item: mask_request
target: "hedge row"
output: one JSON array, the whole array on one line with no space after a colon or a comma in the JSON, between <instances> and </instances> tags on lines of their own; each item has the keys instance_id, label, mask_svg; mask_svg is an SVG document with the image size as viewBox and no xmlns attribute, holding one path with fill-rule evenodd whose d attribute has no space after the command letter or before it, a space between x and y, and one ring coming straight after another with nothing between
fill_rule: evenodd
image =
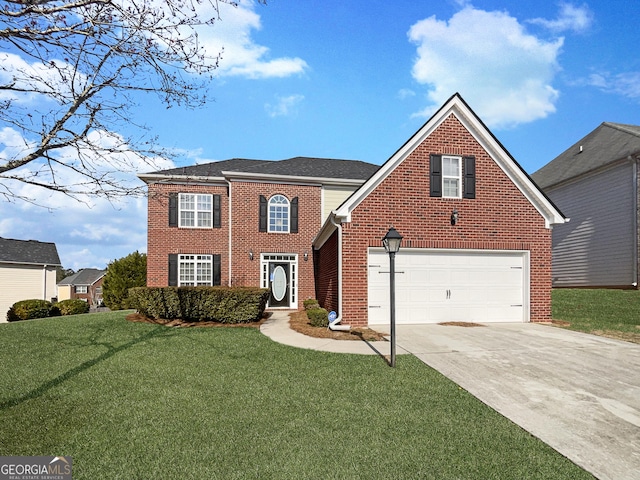
<instances>
[{"instance_id":1,"label":"hedge row","mask_svg":"<svg viewBox=\"0 0 640 480\"><path fill-rule=\"evenodd\" d=\"M53 317L63 315L72 315L85 313L89 313L89 306L87 302L77 299L67 299L54 304L48 301L39 299L30 299L16 302L7 312L6 317L8 322L41 318Z\"/></svg>"},{"instance_id":2,"label":"hedge row","mask_svg":"<svg viewBox=\"0 0 640 480\"><path fill-rule=\"evenodd\" d=\"M152 319L180 319L184 321L212 321L229 324L246 323L257 321L261 318L264 312L270 290L265 289L246 287L202 287L138 287L129 289L129 298L131 307L136 309L141 314Z\"/></svg>"}]
</instances>

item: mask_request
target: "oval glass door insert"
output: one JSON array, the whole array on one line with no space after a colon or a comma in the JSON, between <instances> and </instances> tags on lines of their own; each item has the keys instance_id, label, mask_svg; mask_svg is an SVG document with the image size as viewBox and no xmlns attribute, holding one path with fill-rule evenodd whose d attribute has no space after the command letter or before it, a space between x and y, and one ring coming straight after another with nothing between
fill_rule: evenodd
<instances>
[{"instance_id":1,"label":"oval glass door insert","mask_svg":"<svg viewBox=\"0 0 640 480\"><path fill-rule=\"evenodd\" d=\"M287 287L287 280L285 271L282 266L277 266L274 270L273 274L272 289L272 294L276 301L280 302L284 297L286 293Z\"/></svg>"}]
</instances>

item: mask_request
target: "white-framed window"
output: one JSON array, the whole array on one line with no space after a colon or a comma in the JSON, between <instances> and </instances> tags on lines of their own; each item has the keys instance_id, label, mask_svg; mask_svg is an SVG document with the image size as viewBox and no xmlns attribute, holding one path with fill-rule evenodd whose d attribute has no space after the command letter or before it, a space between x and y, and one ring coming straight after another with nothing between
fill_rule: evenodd
<instances>
[{"instance_id":1,"label":"white-framed window","mask_svg":"<svg viewBox=\"0 0 640 480\"><path fill-rule=\"evenodd\" d=\"M268 232L281 232L288 233L290 225L290 205L289 200L284 196L279 194L269 198L268 209Z\"/></svg>"},{"instance_id":2,"label":"white-framed window","mask_svg":"<svg viewBox=\"0 0 640 480\"><path fill-rule=\"evenodd\" d=\"M212 228L213 196L210 194L201 194L179 193L179 226L187 228Z\"/></svg>"},{"instance_id":3,"label":"white-framed window","mask_svg":"<svg viewBox=\"0 0 640 480\"><path fill-rule=\"evenodd\" d=\"M189 255L183 254L178 256L178 286L208 286L213 284L213 259L212 255Z\"/></svg>"},{"instance_id":4,"label":"white-framed window","mask_svg":"<svg viewBox=\"0 0 640 480\"><path fill-rule=\"evenodd\" d=\"M461 163L462 157L442 155L442 196L446 198L461 198L462 172Z\"/></svg>"},{"instance_id":5,"label":"white-framed window","mask_svg":"<svg viewBox=\"0 0 640 480\"><path fill-rule=\"evenodd\" d=\"M88 293L88 287L85 285L77 285L75 288L75 293L81 294L85 294Z\"/></svg>"}]
</instances>

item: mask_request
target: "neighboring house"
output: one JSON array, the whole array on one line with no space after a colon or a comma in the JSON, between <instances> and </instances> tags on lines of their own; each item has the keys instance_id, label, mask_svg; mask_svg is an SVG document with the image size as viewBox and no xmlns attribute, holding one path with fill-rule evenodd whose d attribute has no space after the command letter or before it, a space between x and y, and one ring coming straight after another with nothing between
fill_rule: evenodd
<instances>
[{"instance_id":1,"label":"neighboring house","mask_svg":"<svg viewBox=\"0 0 640 480\"><path fill-rule=\"evenodd\" d=\"M276 161L242 160L238 159L139 175L149 186L148 239L148 286L215 284L271 287L270 308L300 308L304 299L315 296L327 309L336 311L343 322L356 326L389 323L389 259L380 241L392 224L405 238L397 258L397 323L414 323L452 321L542 321L551 318L551 227L565 222L564 216L539 189L457 93L381 167L360 162L305 158Z\"/></svg>"},{"instance_id":2,"label":"neighboring house","mask_svg":"<svg viewBox=\"0 0 640 480\"><path fill-rule=\"evenodd\" d=\"M278 161L235 159L138 175L149 185L148 213L147 286L186 285L216 285L255 286L271 288L272 293L267 304L271 308L301 308L303 299L315 297L312 240L331 211L336 208L368 178L379 166L357 161L299 157Z\"/></svg>"},{"instance_id":3,"label":"neighboring house","mask_svg":"<svg viewBox=\"0 0 640 480\"><path fill-rule=\"evenodd\" d=\"M55 244L30 240L26 241L22 240L0 238L0 322L6 322L6 313L16 301L31 299L42 299L51 301L56 295L56 270L61 264Z\"/></svg>"},{"instance_id":4,"label":"neighboring house","mask_svg":"<svg viewBox=\"0 0 640 480\"><path fill-rule=\"evenodd\" d=\"M604 122L590 133L531 176L550 198L571 220L569 224L556 226L553 231L553 284L558 287L585 287L638 288L640 247L640 168L640 126Z\"/></svg>"},{"instance_id":5,"label":"neighboring house","mask_svg":"<svg viewBox=\"0 0 640 480\"><path fill-rule=\"evenodd\" d=\"M66 299L80 299L88 302L91 307L97 307L101 305L102 301L102 283L107 270L102 270L91 268L82 269L76 273L65 278L57 284L58 298L59 302Z\"/></svg>"},{"instance_id":6,"label":"neighboring house","mask_svg":"<svg viewBox=\"0 0 640 480\"><path fill-rule=\"evenodd\" d=\"M565 222L564 216L545 196L457 93L449 99L393 156L344 203L333 211L314 241L317 297L322 305L339 313L344 323L358 325L389 324L389 256L382 247L381 241L392 224L404 238L401 249L396 256L396 318L398 323L432 323L448 321L486 322L520 322L549 320L551 313L551 227Z\"/></svg>"}]
</instances>

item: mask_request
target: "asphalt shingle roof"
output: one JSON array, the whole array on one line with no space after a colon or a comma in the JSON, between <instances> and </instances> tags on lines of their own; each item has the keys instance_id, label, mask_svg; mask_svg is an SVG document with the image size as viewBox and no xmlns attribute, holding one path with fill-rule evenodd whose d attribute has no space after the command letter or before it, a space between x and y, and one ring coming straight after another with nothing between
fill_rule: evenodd
<instances>
[{"instance_id":1,"label":"asphalt shingle roof","mask_svg":"<svg viewBox=\"0 0 640 480\"><path fill-rule=\"evenodd\" d=\"M106 270L100 270L91 268L87 268L79 271L74 274L67 277L59 282L58 285L91 285L98 281L101 277L105 275Z\"/></svg>"},{"instance_id":2,"label":"asphalt shingle roof","mask_svg":"<svg viewBox=\"0 0 640 480\"><path fill-rule=\"evenodd\" d=\"M22 240L8 239L0 237L0 262L32 264L57 266L61 264L55 243L42 242L31 240Z\"/></svg>"},{"instance_id":3,"label":"asphalt shingle roof","mask_svg":"<svg viewBox=\"0 0 640 480\"><path fill-rule=\"evenodd\" d=\"M236 158L232 159L191 166L151 172L157 175L180 175L189 176L222 177L222 171L274 175L319 178L337 178L361 180L367 180L380 166L361 161L304 157L295 157L290 159L280 160L256 160Z\"/></svg>"},{"instance_id":4,"label":"asphalt shingle roof","mask_svg":"<svg viewBox=\"0 0 640 480\"><path fill-rule=\"evenodd\" d=\"M534 180L541 188L547 188L630 156L640 154L640 126L604 122L590 133L536 172L531 175Z\"/></svg>"}]
</instances>

